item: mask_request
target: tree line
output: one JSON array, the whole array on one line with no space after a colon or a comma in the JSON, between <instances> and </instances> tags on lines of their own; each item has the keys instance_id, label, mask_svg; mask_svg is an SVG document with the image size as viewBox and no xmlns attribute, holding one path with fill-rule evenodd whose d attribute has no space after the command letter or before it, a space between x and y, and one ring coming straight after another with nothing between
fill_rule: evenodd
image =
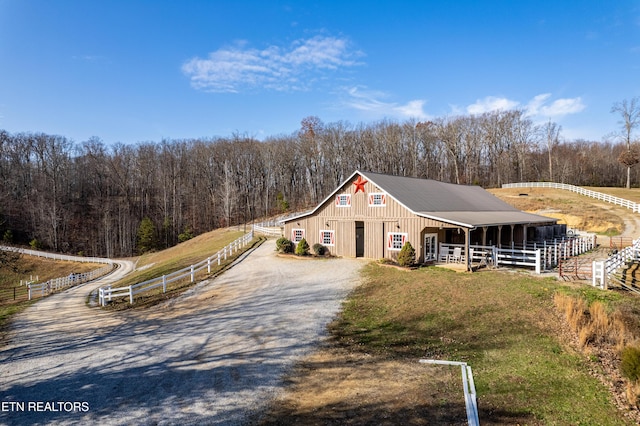
<instances>
[{"instance_id":1,"label":"tree line","mask_svg":"<svg viewBox=\"0 0 640 426\"><path fill-rule=\"evenodd\" d=\"M355 170L432 179L448 182L496 187L508 182L545 180L588 186L624 186L626 168L618 159L629 147L627 142L561 141L559 125L552 122L537 126L521 109L474 115L438 118L425 123L413 120L352 124L345 122L324 123L317 117L304 117L299 130L289 135L272 136L263 141L239 134L224 138L174 139L128 145L119 143L110 145L95 137L79 144L62 136L39 133L11 133L0 130L0 233L4 241L35 246L57 251L95 256L120 257L172 246L195 235L220 227L245 223L262 218L315 206ZM634 168L630 174L634 183L640 180L639 171Z\"/></svg>"}]
</instances>

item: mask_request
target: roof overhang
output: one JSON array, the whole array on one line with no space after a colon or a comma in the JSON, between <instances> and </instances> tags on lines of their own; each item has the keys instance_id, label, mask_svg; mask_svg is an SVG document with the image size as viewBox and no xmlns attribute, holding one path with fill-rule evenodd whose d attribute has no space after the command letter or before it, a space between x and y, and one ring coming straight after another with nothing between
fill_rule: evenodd
<instances>
[{"instance_id":1,"label":"roof overhang","mask_svg":"<svg viewBox=\"0 0 640 426\"><path fill-rule=\"evenodd\" d=\"M547 217L524 212L502 211L457 211L455 212L416 212L417 215L423 217L467 228L473 228L489 226L512 225L534 225L539 226L557 224L557 219Z\"/></svg>"}]
</instances>

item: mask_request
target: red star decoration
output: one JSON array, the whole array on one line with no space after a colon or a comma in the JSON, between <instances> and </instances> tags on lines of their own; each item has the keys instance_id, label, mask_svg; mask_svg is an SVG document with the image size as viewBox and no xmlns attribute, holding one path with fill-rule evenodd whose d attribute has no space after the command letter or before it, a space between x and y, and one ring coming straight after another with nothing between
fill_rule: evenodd
<instances>
[{"instance_id":1,"label":"red star decoration","mask_svg":"<svg viewBox=\"0 0 640 426\"><path fill-rule=\"evenodd\" d=\"M352 184L356 186L355 193L357 193L361 190L364 194L365 192L364 185L369 181L362 179L362 176L358 176L358 179Z\"/></svg>"}]
</instances>

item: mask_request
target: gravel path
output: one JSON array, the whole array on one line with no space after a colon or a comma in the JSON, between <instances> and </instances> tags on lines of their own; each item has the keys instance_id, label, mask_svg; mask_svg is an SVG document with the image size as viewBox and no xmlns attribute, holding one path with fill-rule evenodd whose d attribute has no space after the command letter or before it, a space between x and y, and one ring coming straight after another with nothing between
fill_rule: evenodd
<instances>
[{"instance_id":1,"label":"gravel path","mask_svg":"<svg viewBox=\"0 0 640 426\"><path fill-rule=\"evenodd\" d=\"M44 299L18 316L13 323L9 339L0 352L0 392L3 404L0 416L1 424L99 424L103 425L146 424L240 424L266 404L282 388L281 377L293 363L312 349L325 333L325 326L339 310L341 302L358 283L358 271L363 262L346 259L304 260L277 257L269 241L241 258L238 264L214 280L202 283L181 297L165 305L143 312L114 313L86 307L85 301L91 287L78 288Z\"/></svg>"}]
</instances>

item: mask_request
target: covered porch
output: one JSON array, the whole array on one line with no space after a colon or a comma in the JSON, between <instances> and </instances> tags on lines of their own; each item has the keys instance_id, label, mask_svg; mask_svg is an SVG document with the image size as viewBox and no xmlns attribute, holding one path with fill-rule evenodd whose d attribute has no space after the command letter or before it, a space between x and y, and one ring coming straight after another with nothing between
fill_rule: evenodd
<instances>
[{"instance_id":1,"label":"covered porch","mask_svg":"<svg viewBox=\"0 0 640 426\"><path fill-rule=\"evenodd\" d=\"M596 246L595 236L566 236L566 226L551 222L543 224L519 223L471 227L443 228L424 228L422 232L423 248L423 262L431 264L459 264L470 270L482 267L496 267L500 265L508 265L534 268L537 273L556 266L559 260L591 250Z\"/></svg>"}]
</instances>

